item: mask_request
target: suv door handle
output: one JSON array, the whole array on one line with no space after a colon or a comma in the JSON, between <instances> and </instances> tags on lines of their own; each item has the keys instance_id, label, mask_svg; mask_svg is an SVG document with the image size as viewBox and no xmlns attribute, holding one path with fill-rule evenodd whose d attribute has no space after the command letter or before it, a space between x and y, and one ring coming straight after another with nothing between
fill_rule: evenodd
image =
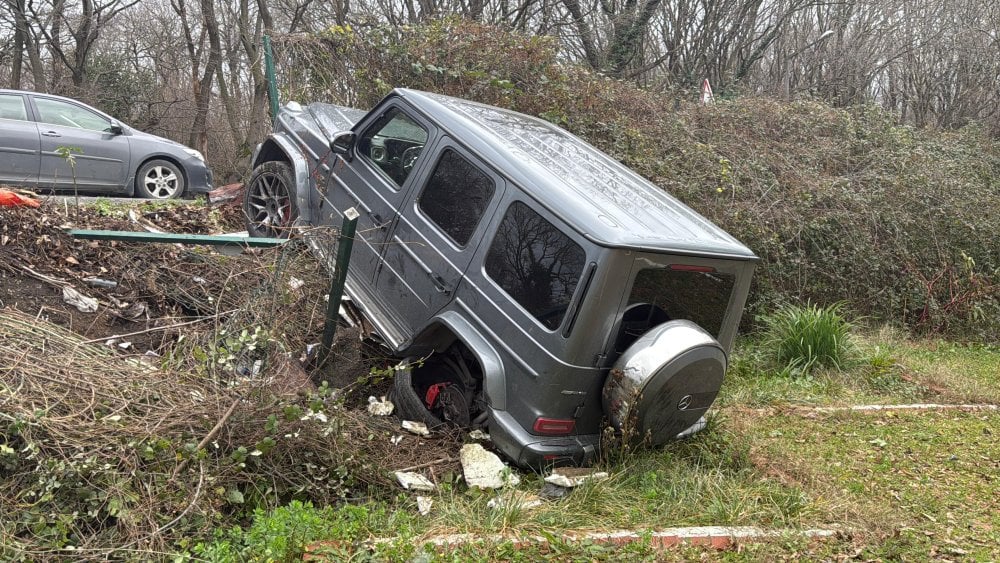
<instances>
[{"instance_id":1,"label":"suv door handle","mask_svg":"<svg viewBox=\"0 0 1000 563\"><path fill-rule=\"evenodd\" d=\"M58 133L54 131L48 131L46 132L42 132L41 134L42 136L51 137L61 137L61 134Z\"/></svg>"},{"instance_id":2,"label":"suv door handle","mask_svg":"<svg viewBox=\"0 0 1000 563\"><path fill-rule=\"evenodd\" d=\"M369 218L372 222L375 228L382 230L386 229L387 223L383 221L382 217L378 213L374 212L369 212L368 215Z\"/></svg>"},{"instance_id":3,"label":"suv door handle","mask_svg":"<svg viewBox=\"0 0 1000 563\"><path fill-rule=\"evenodd\" d=\"M441 276L437 274L431 274L431 279L434 286L437 291L445 295L451 294L451 288Z\"/></svg>"}]
</instances>

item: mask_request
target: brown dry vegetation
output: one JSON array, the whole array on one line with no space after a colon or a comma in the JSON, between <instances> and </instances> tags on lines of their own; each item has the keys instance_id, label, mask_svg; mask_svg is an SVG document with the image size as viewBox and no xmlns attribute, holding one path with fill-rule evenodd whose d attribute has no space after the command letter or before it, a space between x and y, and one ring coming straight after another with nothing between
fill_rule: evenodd
<instances>
[{"instance_id":1,"label":"brown dry vegetation","mask_svg":"<svg viewBox=\"0 0 1000 563\"><path fill-rule=\"evenodd\" d=\"M455 446L457 436L442 432L429 439L406 438L396 447L388 439L399 432L397 419L376 419L354 406L363 393L380 391L380 384L369 380L369 367L385 366L385 360L361 358L357 331L343 330L327 366L299 362L308 344L318 341L323 329L328 278L314 260L295 241L280 248L225 256L200 247L72 240L63 230L66 226L139 229L118 207L66 208L50 201L38 209L0 209L0 275L3 306L0 310L0 484L0 558L48 559L64 546L73 546L79 558L142 558L175 545L180 538L206 536L215 527L238 520L247 507L276 506L295 498L329 505L343 499L385 494L393 470L421 463ZM233 225L233 218L201 205L172 205L137 211L141 222L152 222L176 232L214 231ZM63 302L62 287L67 284L99 300L97 313L82 313ZM82 280L94 276L119 282L115 289L89 288ZM312 379L349 383L347 390L336 391Z\"/></svg>"}]
</instances>

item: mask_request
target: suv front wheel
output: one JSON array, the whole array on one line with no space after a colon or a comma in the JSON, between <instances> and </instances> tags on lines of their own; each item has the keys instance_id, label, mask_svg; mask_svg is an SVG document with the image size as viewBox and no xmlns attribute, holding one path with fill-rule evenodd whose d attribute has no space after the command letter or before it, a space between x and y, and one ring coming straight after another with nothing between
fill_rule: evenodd
<instances>
[{"instance_id":1,"label":"suv front wheel","mask_svg":"<svg viewBox=\"0 0 1000 563\"><path fill-rule=\"evenodd\" d=\"M251 236L260 237L287 238L290 234L292 225L298 214L293 191L293 177L291 167L284 161L271 161L263 163L254 169L246 186L243 208L248 232Z\"/></svg>"}]
</instances>

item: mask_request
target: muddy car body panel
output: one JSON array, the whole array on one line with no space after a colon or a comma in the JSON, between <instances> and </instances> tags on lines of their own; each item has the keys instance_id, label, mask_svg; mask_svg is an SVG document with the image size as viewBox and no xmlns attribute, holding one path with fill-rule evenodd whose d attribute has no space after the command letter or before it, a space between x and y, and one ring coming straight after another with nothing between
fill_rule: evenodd
<instances>
[{"instance_id":1,"label":"muddy car body panel","mask_svg":"<svg viewBox=\"0 0 1000 563\"><path fill-rule=\"evenodd\" d=\"M522 466L566 461L585 463L597 450L614 363L644 334L666 323L690 323L660 331L671 336L702 329L725 355L730 351L749 288L756 256L730 235L613 159L578 138L543 120L472 102L410 90L396 90L368 113L315 102L305 108L292 103L279 114L274 134L258 148L253 160L262 181L248 183L248 215L262 206L253 203L271 186L268 171L290 183L287 198L295 202L294 214L278 213L249 228L339 226L347 209L354 207L360 215L346 289L389 348L401 357L431 358L402 377L406 389L397 389L404 410L426 408L429 420L488 426L497 447ZM639 417L657 427L642 429L650 435L693 424L713 400L725 368L725 359L698 349L670 350L670 357L627 380L639 393L656 393L663 405L634 401L644 409L666 413ZM331 244L313 236L313 247L329 260ZM619 396L614 412L628 411ZM657 341L657 349L677 348Z\"/></svg>"}]
</instances>

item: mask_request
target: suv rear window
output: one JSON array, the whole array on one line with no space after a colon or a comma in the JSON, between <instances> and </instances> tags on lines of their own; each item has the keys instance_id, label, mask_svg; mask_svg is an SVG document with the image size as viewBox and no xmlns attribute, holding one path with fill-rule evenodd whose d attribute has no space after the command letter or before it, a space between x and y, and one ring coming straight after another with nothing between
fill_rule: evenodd
<instances>
[{"instance_id":1,"label":"suv rear window","mask_svg":"<svg viewBox=\"0 0 1000 563\"><path fill-rule=\"evenodd\" d=\"M715 337L719 337L731 294L735 284L735 275L718 272L714 270L675 264L665 267L643 269L636 275L615 344L615 352L619 354L624 352L635 340L654 327L670 320L685 319L697 324Z\"/></svg>"},{"instance_id":2,"label":"suv rear window","mask_svg":"<svg viewBox=\"0 0 1000 563\"><path fill-rule=\"evenodd\" d=\"M565 234L522 202L515 202L509 207L492 243L486 259L486 272L501 288L548 329L556 329L561 323L580 278L586 258L584 250Z\"/></svg>"},{"instance_id":3,"label":"suv rear window","mask_svg":"<svg viewBox=\"0 0 1000 563\"><path fill-rule=\"evenodd\" d=\"M694 322L716 337L719 336L732 291L735 284L735 275L713 271L702 271L686 269L675 265L667 268L644 269L637 274L629 299L629 305L647 303L655 306L664 312L670 319L686 319Z\"/></svg>"}]
</instances>

